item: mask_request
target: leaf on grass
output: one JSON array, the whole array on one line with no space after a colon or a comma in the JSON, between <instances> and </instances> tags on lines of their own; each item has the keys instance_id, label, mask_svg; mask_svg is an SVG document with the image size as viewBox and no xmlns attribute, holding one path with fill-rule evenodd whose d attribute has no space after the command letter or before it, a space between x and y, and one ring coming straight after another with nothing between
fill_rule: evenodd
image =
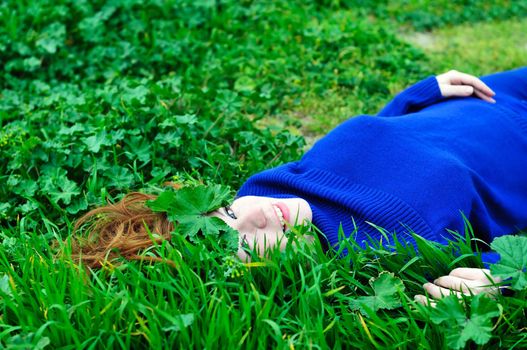
<instances>
[{"instance_id":1,"label":"leaf on grass","mask_svg":"<svg viewBox=\"0 0 527 350\"><path fill-rule=\"evenodd\" d=\"M13 192L18 194L27 198L32 197L33 197L35 193L38 189L38 185L36 181L29 179L27 180L22 180L19 185L15 188L14 187Z\"/></svg>"},{"instance_id":2,"label":"leaf on grass","mask_svg":"<svg viewBox=\"0 0 527 350\"><path fill-rule=\"evenodd\" d=\"M250 93L251 92L256 88L256 84L253 79L247 76L242 76L235 80L234 89L237 91Z\"/></svg>"},{"instance_id":3,"label":"leaf on grass","mask_svg":"<svg viewBox=\"0 0 527 350\"><path fill-rule=\"evenodd\" d=\"M186 115L181 115L175 116L176 122L181 125L186 125L186 124L190 125L195 124L198 120L198 119L195 114L184 114Z\"/></svg>"},{"instance_id":4,"label":"leaf on grass","mask_svg":"<svg viewBox=\"0 0 527 350\"><path fill-rule=\"evenodd\" d=\"M0 218L3 217L7 217L7 214L9 210L10 210L12 206L13 205L8 202L0 202Z\"/></svg>"},{"instance_id":5,"label":"leaf on grass","mask_svg":"<svg viewBox=\"0 0 527 350\"><path fill-rule=\"evenodd\" d=\"M225 233L222 237L226 240L229 248L236 248L238 244L238 234L219 218L206 215L222 206L230 196L230 192L228 188L220 185L208 186L185 187L176 191L170 189L163 192L155 200L147 202L147 205L154 211L167 213L168 219L177 224L180 231L193 242L199 242L198 234L213 236L218 236L221 232Z\"/></svg>"},{"instance_id":6,"label":"leaf on grass","mask_svg":"<svg viewBox=\"0 0 527 350\"><path fill-rule=\"evenodd\" d=\"M40 67L42 62L41 60L35 57L31 57L23 60L23 66L26 71L33 71Z\"/></svg>"},{"instance_id":7,"label":"leaf on grass","mask_svg":"<svg viewBox=\"0 0 527 350\"><path fill-rule=\"evenodd\" d=\"M493 276L499 277L505 280L510 279L510 285L513 290L521 290L527 288L527 237L509 235L496 238L491 244L491 248L500 254L501 259L498 263L491 265L490 271Z\"/></svg>"},{"instance_id":8,"label":"leaf on grass","mask_svg":"<svg viewBox=\"0 0 527 350\"><path fill-rule=\"evenodd\" d=\"M58 48L64 45L64 42L66 34L66 27L62 23L54 22L45 29L41 34L39 39L35 42L36 46L42 49L46 52L50 54L55 54Z\"/></svg>"},{"instance_id":9,"label":"leaf on grass","mask_svg":"<svg viewBox=\"0 0 527 350\"><path fill-rule=\"evenodd\" d=\"M46 348L50 343L50 339L47 337L43 337L32 332L28 334L23 333L12 336L6 340L7 348L10 349L23 349L42 350ZM38 341L35 340L38 339Z\"/></svg>"},{"instance_id":10,"label":"leaf on grass","mask_svg":"<svg viewBox=\"0 0 527 350\"><path fill-rule=\"evenodd\" d=\"M131 152L127 152L125 153L128 158L132 160L137 159L143 163L146 163L150 162L151 156L151 147L149 142L146 138L141 136L142 137L133 137L128 141L126 142Z\"/></svg>"},{"instance_id":11,"label":"leaf on grass","mask_svg":"<svg viewBox=\"0 0 527 350\"><path fill-rule=\"evenodd\" d=\"M370 279L370 285L372 286L375 295L371 296L361 296L351 302L350 305L351 309L355 310L359 310L365 315L367 315L368 311L376 311L380 309L393 309L401 306L399 295L399 292L405 291L403 282L392 273L386 272L379 273L378 279Z\"/></svg>"},{"instance_id":12,"label":"leaf on grass","mask_svg":"<svg viewBox=\"0 0 527 350\"><path fill-rule=\"evenodd\" d=\"M51 190L48 192L53 202L57 203L61 201L65 204L70 204L72 197L76 196L80 194L80 190L76 183L68 179L66 179L63 183L59 184L56 188Z\"/></svg>"},{"instance_id":13,"label":"leaf on grass","mask_svg":"<svg viewBox=\"0 0 527 350\"><path fill-rule=\"evenodd\" d=\"M84 197L80 197L73 201L66 209L68 213L72 214L76 214L81 211L87 209L88 205L87 199Z\"/></svg>"},{"instance_id":14,"label":"leaf on grass","mask_svg":"<svg viewBox=\"0 0 527 350\"><path fill-rule=\"evenodd\" d=\"M19 195L23 196L27 198L33 196L38 189L38 185L35 180L27 179L22 179L20 175L12 174L8 177L7 184L13 192Z\"/></svg>"},{"instance_id":15,"label":"leaf on grass","mask_svg":"<svg viewBox=\"0 0 527 350\"><path fill-rule=\"evenodd\" d=\"M166 144L171 145L175 147L179 147L181 144L181 138L177 132L173 131L172 132L162 133L158 133L155 138L155 141L157 141L161 144L164 145Z\"/></svg>"},{"instance_id":16,"label":"leaf on grass","mask_svg":"<svg viewBox=\"0 0 527 350\"><path fill-rule=\"evenodd\" d=\"M74 125L70 127L67 127L64 125L63 124L58 132L59 135L66 135L70 136L76 133L84 131L86 129L80 124L74 124Z\"/></svg>"},{"instance_id":17,"label":"leaf on grass","mask_svg":"<svg viewBox=\"0 0 527 350\"><path fill-rule=\"evenodd\" d=\"M139 85L133 88L127 87L126 87L122 95L123 100L128 104L135 103L142 105L146 103L146 99L150 91L148 88L142 85Z\"/></svg>"},{"instance_id":18,"label":"leaf on grass","mask_svg":"<svg viewBox=\"0 0 527 350\"><path fill-rule=\"evenodd\" d=\"M437 324L445 323L444 331L446 334L447 345L451 348L457 349L465 347L467 341L472 340L477 344L481 345L485 344L490 340L493 326L492 323L492 318L499 316L500 312L496 301L487 297L483 294L478 294L471 299L469 311L464 308L461 300L455 295L450 295L438 301L436 307L431 310L431 321Z\"/></svg>"},{"instance_id":19,"label":"leaf on grass","mask_svg":"<svg viewBox=\"0 0 527 350\"><path fill-rule=\"evenodd\" d=\"M108 179L107 184L112 187L124 189L133 187L134 181L134 176L128 168L117 165L113 165L113 166L109 168L105 175Z\"/></svg>"},{"instance_id":20,"label":"leaf on grass","mask_svg":"<svg viewBox=\"0 0 527 350\"><path fill-rule=\"evenodd\" d=\"M170 318L170 321L173 323L169 326L163 327L163 331L167 331L178 332L184 328L191 326L195 319L194 314L190 313L187 314L181 314Z\"/></svg>"},{"instance_id":21,"label":"leaf on grass","mask_svg":"<svg viewBox=\"0 0 527 350\"><path fill-rule=\"evenodd\" d=\"M88 148L89 151L94 153L98 153L101 148L101 146L105 145L109 145L107 138L107 132L103 130L95 135L87 137L84 141L84 142Z\"/></svg>"},{"instance_id":22,"label":"leaf on grass","mask_svg":"<svg viewBox=\"0 0 527 350\"><path fill-rule=\"evenodd\" d=\"M42 175L39 180L41 189L42 192L50 196L50 199L55 203L61 201L66 205L70 204L72 198L80 194L80 190L76 183L67 177L67 170L50 165L43 168Z\"/></svg>"},{"instance_id":23,"label":"leaf on grass","mask_svg":"<svg viewBox=\"0 0 527 350\"><path fill-rule=\"evenodd\" d=\"M220 90L214 102L218 107L221 111L227 114L231 114L237 111L242 107L242 103L237 93L229 90Z\"/></svg>"},{"instance_id":24,"label":"leaf on grass","mask_svg":"<svg viewBox=\"0 0 527 350\"><path fill-rule=\"evenodd\" d=\"M16 210L24 214L27 214L37 209L38 209L38 205L36 201L32 200L29 200L24 203L24 204L19 206Z\"/></svg>"},{"instance_id":25,"label":"leaf on grass","mask_svg":"<svg viewBox=\"0 0 527 350\"><path fill-rule=\"evenodd\" d=\"M2 277L0 277L0 292L5 295L12 296L13 294L10 283L9 279L9 275L5 274L4 273Z\"/></svg>"}]
</instances>

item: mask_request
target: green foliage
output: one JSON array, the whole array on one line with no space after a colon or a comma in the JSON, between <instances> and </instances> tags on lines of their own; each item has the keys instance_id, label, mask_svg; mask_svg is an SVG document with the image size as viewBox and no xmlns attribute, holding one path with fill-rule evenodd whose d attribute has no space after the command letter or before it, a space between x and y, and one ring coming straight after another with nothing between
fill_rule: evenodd
<instances>
[{"instance_id":1,"label":"green foliage","mask_svg":"<svg viewBox=\"0 0 527 350\"><path fill-rule=\"evenodd\" d=\"M227 225L224 221L216 217L206 215L226 204L231 198L229 188L219 185L209 185L211 186L185 187L176 191L170 190L165 190L155 199L146 203L155 212L166 212L169 220L176 224L177 230L184 237L195 243L203 242L197 235L207 236L214 240L222 238L229 250L236 251L238 246L238 233Z\"/></svg>"},{"instance_id":2,"label":"green foliage","mask_svg":"<svg viewBox=\"0 0 527 350\"><path fill-rule=\"evenodd\" d=\"M426 0L406 0L402 1L376 0L342 0L341 2L351 7L359 7L366 14L375 16L378 20L389 20L404 24L420 31L427 30L446 25L455 25L466 22L471 23L496 19L500 19L520 17L524 17L527 10L527 1L523 0L512 1L492 0L483 1L475 0L439 0L431 2Z\"/></svg>"},{"instance_id":3,"label":"green foliage","mask_svg":"<svg viewBox=\"0 0 527 350\"><path fill-rule=\"evenodd\" d=\"M479 266L470 244L470 234L444 246L418 238L419 253L395 237L362 248L350 239L342 245L351 253L343 258L303 239L308 227L294 228L285 251L273 250L264 259L254 255L249 263L239 261L232 253L234 239L220 222L202 214L220 205L253 172L300 158L305 142L301 134L318 137L344 118L360 113L376 113L382 104L403 87L456 61L453 56L467 60L465 43L456 44L460 52L441 48L445 56L429 54L404 41L398 31L505 18L515 18L525 12L525 1L402 1L315 0L303 1L216 0L86 1L61 0L23 1L6 0L0 3L0 266L0 347L25 349L162 348L432 348L478 344L487 349L525 347L526 292L521 273L526 264L515 266L506 256L520 246L495 245L505 258L496 270L515 285L514 297L467 298L468 310L448 298L435 311L418 307L410 301L426 281L459 266ZM180 192L165 191L154 205L179 224L172 238L141 252L146 256L161 257L174 265L134 261L89 272L75 264L69 255L72 222L88 209L136 189L154 192L166 181L191 185ZM493 62L474 66L505 68L524 57L521 49L501 60L475 52ZM523 21L505 23L500 31L508 38L522 32ZM204 190L199 183L217 183L225 186ZM470 31L464 39L475 37L483 26ZM200 230L210 240L193 237ZM495 25L481 33L495 33ZM495 322L497 307L503 317ZM464 337L454 342L454 333Z\"/></svg>"},{"instance_id":4,"label":"green foliage","mask_svg":"<svg viewBox=\"0 0 527 350\"><path fill-rule=\"evenodd\" d=\"M470 301L470 306L465 307L460 301L458 297L454 295L447 296L440 300L431 313L431 319L434 323L439 324L445 323L446 326L445 331L447 339L447 343L450 348L457 349L464 348L468 340L472 340L477 344L481 345L485 344L490 340L493 327L492 319L500 315L499 305L493 300L483 294L480 294L473 297Z\"/></svg>"},{"instance_id":5,"label":"green foliage","mask_svg":"<svg viewBox=\"0 0 527 350\"><path fill-rule=\"evenodd\" d=\"M88 205L101 203L106 193L121 192L159 182L168 177L189 174L238 187L249 174L298 157L303 145L302 138L282 129L258 128L253 122L279 110L282 97L298 89L283 79L284 74L291 77L304 74L302 66L276 64L279 57L290 55L296 48L287 44L282 52L268 53L289 40L284 35L261 42L257 37L262 29L271 33L272 24L254 18L253 13L268 12L270 21L283 20L275 15L289 8L287 2L270 5L256 4L242 8L234 3L152 2L128 2L92 3L63 1L59 3L38 2L32 5L32 11L23 11L13 4L5 3L0 7L0 54L5 65L0 77L0 156L5 160L0 166L0 171L7 184L0 187L0 201L5 219L22 215L37 219L36 211L21 206L34 198L55 222L64 221L64 215L77 213ZM288 26L301 18L284 19ZM243 46L245 55L238 54Z\"/></svg>"},{"instance_id":6,"label":"green foliage","mask_svg":"<svg viewBox=\"0 0 527 350\"><path fill-rule=\"evenodd\" d=\"M454 67L458 70L476 75L483 75L516 68L525 65L525 32L527 28L527 18L517 19L506 18L498 21L481 23L476 26L471 23L445 27L438 27L429 32L410 32L404 34L404 38L422 49L430 59L430 63L439 72L446 71Z\"/></svg>"},{"instance_id":7,"label":"green foliage","mask_svg":"<svg viewBox=\"0 0 527 350\"><path fill-rule=\"evenodd\" d=\"M527 237L519 236L504 236L496 239L492 242L491 247L494 250L499 253L501 258L499 262L491 266L491 271L492 275L496 276L508 281L512 289L517 290L527 289Z\"/></svg>"},{"instance_id":8,"label":"green foliage","mask_svg":"<svg viewBox=\"0 0 527 350\"><path fill-rule=\"evenodd\" d=\"M376 311L380 309L393 309L398 307L401 305L398 294L404 291L404 286L402 282L399 278L395 277L393 273L389 273L383 272L375 279L370 280L370 284L373 290L373 295L360 297L350 303L350 308L353 310L360 310L363 314L367 314L372 311Z\"/></svg>"}]
</instances>

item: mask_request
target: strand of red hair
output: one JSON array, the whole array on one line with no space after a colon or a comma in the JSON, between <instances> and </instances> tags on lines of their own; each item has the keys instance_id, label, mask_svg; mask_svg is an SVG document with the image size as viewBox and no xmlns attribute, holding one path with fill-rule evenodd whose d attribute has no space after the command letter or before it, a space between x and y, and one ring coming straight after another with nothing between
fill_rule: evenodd
<instances>
[{"instance_id":1,"label":"strand of red hair","mask_svg":"<svg viewBox=\"0 0 527 350\"><path fill-rule=\"evenodd\" d=\"M109 203L104 206L92 209L76 221L73 229L72 250L72 259L81 261L88 267L97 268L120 257L130 260L163 261L173 265L174 263L160 257L139 255L142 251L171 238L171 233L174 228L174 224L168 220L166 214L154 212L146 205L147 201L156 199L157 195L133 192L126 195L119 201L115 203ZM176 189L182 187L176 184L167 183Z\"/></svg>"}]
</instances>

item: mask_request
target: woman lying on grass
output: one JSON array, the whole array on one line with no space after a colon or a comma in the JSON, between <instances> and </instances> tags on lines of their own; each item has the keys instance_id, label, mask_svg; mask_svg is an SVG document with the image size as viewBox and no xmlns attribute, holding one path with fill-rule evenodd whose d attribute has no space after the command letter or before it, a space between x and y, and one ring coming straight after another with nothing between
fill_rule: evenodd
<instances>
[{"instance_id":1,"label":"woman lying on grass","mask_svg":"<svg viewBox=\"0 0 527 350\"><path fill-rule=\"evenodd\" d=\"M300 160L258 173L247 180L230 206L209 213L239 232L238 256L243 260L249 259L248 250L254 250L262 254L264 249L279 244L284 247L287 240L284 234L288 226L311 222L323 233L322 242L335 249L339 244L339 226L347 236L352 233L359 244L368 238L382 239L378 226L411 242L411 231L429 240L444 243L453 238L451 231L464 232L464 216L471 224L477 238L489 244L497 236L516 233L527 226L527 67L480 78L454 71L426 79L400 93L376 116L360 116L349 119L316 143ZM77 249L87 263L98 265L114 247L125 257L137 258L137 252L152 245L152 237L145 228L168 240L173 227L164 214L155 213L144 203L157 197L150 195L135 193L127 196L119 203L92 210L77 222L77 227L87 222L96 222L89 232L97 239ZM487 269L459 269L424 286L429 295L438 298L452 290L467 293L485 291L493 283ZM484 263L496 263L497 255L489 252L482 255Z\"/></svg>"}]
</instances>

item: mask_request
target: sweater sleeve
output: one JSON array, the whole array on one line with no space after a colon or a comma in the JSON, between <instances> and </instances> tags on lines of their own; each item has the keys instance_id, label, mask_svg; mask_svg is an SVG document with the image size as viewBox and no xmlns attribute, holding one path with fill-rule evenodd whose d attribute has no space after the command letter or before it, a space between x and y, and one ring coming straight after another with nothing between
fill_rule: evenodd
<instances>
[{"instance_id":1,"label":"sweater sleeve","mask_svg":"<svg viewBox=\"0 0 527 350\"><path fill-rule=\"evenodd\" d=\"M527 67L523 67L521 68L493 74L481 77L482 82L483 81L496 92L496 96L500 97L503 94L512 96L521 100L527 100Z\"/></svg>"},{"instance_id":2,"label":"sweater sleeve","mask_svg":"<svg viewBox=\"0 0 527 350\"><path fill-rule=\"evenodd\" d=\"M493 264L497 263L500 259L500 257L499 253L490 251L488 252L483 252L481 253L481 257L483 264L485 268L490 268L490 265Z\"/></svg>"},{"instance_id":3,"label":"sweater sleeve","mask_svg":"<svg viewBox=\"0 0 527 350\"><path fill-rule=\"evenodd\" d=\"M411 86L400 93L379 112L378 116L398 116L416 112L427 106L431 105L443 98L441 94L437 80L435 76L431 76Z\"/></svg>"}]
</instances>

